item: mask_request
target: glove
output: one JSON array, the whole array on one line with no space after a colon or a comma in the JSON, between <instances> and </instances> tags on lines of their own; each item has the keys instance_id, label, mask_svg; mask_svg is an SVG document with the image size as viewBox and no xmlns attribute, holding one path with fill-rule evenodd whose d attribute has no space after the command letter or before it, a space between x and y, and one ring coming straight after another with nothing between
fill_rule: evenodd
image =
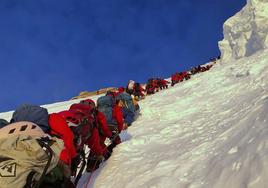
<instances>
[{"instance_id":1,"label":"glove","mask_svg":"<svg viewBox=\"0 0 268 188\"><path fill-rule=\"evenodd\" d=\"M109 159L112 153L112 152L109 151L107 147L107 150L105 154L104 155L105 160Z\"/></svg>"},{"instance_id":2,"label":"glove","mask_svg":"<svg viewBox=\"0 0 268 188\"><path fill-rule=\"evenodd\" d=\"M111 141L115 139L118 135L118 131L117 130L113 130L112 132L112 136L109 138Z\"/></svg>"},{"instance_id":3,"label":"glove","mask_svg":"<svg viewBox=\"0 0 268 188\"><path fill-rule=\"evenodd\" d=\"M105 157L102 155L96 155L96 159L101 162L105 160Z\"/></svg>"},{"instance_id":4,"label":"glove","mask_svg":"<svg viewBox=\"0 0 268 188\"><path fill-rule=\"evenodd\" d=\"M124 130L128 129L128 125L129 124L125 123L123 125L123 130Z\"/></svg>"},{"instance_id":5,"label":"glove","mask_svg":"<svg viewBox=\"0 0 268 188\"><path fill-rule=\"evenodd\" d=\"M113 148L115 148L117 144L113 141L117 140L115 139L114 139L111 144L107 147L108 152L111 154L113 152ZM118 136L114 137L116 138Z\"/></svg>"},{"instance_id":6,"label":"glove","mask_svg":"<svg viewBox=\"0 0 268 188\"><path fill-rule=\"evenodd\" d=\"M59 160L58 165L58 167L62 170L64 177L69 178L70 178L71 174L71 167L65 163L63 161Z\"/></svg>"}]
</instances>

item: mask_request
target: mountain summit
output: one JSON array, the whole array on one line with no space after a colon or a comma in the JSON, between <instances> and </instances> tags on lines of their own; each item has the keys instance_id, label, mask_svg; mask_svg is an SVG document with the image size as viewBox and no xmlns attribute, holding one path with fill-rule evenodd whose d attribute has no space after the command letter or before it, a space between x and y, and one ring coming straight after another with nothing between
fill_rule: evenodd
<instances>
[{"instance_id":1,"label":"mountain summit","mask_svg":"<svg viewBox=\"0 0 268 188\"><path fill-rule=\"evenodd\" d=\"M259 50L266 49L268 46L268 0L248 0L246 6L242 10L232 17L225 22L223 27L224 33L224 39L219 42L219 47L221 52L222 60L225 61L229 61L233 59L237 59L250 56Z\"/></svg>"}]
</instances>

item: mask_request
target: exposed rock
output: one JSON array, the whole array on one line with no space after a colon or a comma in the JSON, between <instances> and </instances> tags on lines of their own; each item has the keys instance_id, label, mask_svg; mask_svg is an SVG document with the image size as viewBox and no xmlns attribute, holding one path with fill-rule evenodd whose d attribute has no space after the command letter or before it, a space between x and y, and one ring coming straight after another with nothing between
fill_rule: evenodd
<instances>
[{"instance_id":1,"label":"exposed rock","mask_svg":"<svg viewBox=\"0 0 268 188\"><path fill-rule=\"evenodd\" d=\"M108 88L106 88L95 91L90 92L86 91L80 92L81 93L77 96L72 98L71 100L76 99L84 98L94 96L94 95L98 95L106 93L108 91L118 90L116 89L118 88L110 87Z\"/></svg>"}]
</instances>

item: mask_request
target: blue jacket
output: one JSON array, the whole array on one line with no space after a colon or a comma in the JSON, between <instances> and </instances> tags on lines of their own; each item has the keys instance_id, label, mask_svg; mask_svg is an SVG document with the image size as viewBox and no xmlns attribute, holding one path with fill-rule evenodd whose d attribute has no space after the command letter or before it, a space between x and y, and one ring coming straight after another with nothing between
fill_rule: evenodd
<instances>
[{"instance_id":1,"label":"blue jacket","mask_svg":"<svg viewBox=\"0 0 268 188\"><path fill-rule=\"evenodd\" d=\"M127 123L128 126L130 126L134 120L135 118L135 113L128 109L129 108L124 107L123 110L123 115L125 123Z\"/></svg>"}]
</instances>

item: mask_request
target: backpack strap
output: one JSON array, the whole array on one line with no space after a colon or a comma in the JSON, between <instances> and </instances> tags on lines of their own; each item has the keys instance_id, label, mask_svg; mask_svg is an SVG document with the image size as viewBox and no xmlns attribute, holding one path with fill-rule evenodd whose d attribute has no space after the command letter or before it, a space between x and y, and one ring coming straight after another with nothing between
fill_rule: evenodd
<instances>
[{"instance_id":1,"label":"backpack strap","mask_svg":"<svg viewBox=\"0 0 268 188\"><path fill-rule=\"evenodd\" d=\"M35 183L36 183L33 177L34 177L34 176L36 172L32 171L31 171L27 177L25 186L22 188L32 188Z\"/></svg>"},{"instance_id":2,"label":"backpack strap","mask_svg":"<svg viewBox=\"0 0 268 188\"><path fill-rule=\"evenodd\" d=\"M53 143L54 141L50 139L47 137L43 137L39 139L37 139L37 141L39 144L44 150L46 152L48 156L48 160L47 164L44 169L42 174L41 175L39 180L35 186L33 187L35 188L39 188L39 187L44 179L45 176L51 163L53 155L53 151L50 147Z\"/></svg>"},{"instance_id":3,"label":"backpack strap","mask_svg":"<svg viewBox=\"0 0 268 188\"><path fill-rule=\"evenodd\" d=\"M37 138L36 140L38 143L43 149L47 154L48 156L48 160L47 164L44 169L43 172L40 177L39 181L37 181L34 179L34 175L37 173L35 171L31 171L27 177L25 186L22 188L39 188L45 176L50 165L52 159L53 153L52 149L50 147L53 143L54 141L51 140L47 137Z\"/></svg>"}]
</instances>

